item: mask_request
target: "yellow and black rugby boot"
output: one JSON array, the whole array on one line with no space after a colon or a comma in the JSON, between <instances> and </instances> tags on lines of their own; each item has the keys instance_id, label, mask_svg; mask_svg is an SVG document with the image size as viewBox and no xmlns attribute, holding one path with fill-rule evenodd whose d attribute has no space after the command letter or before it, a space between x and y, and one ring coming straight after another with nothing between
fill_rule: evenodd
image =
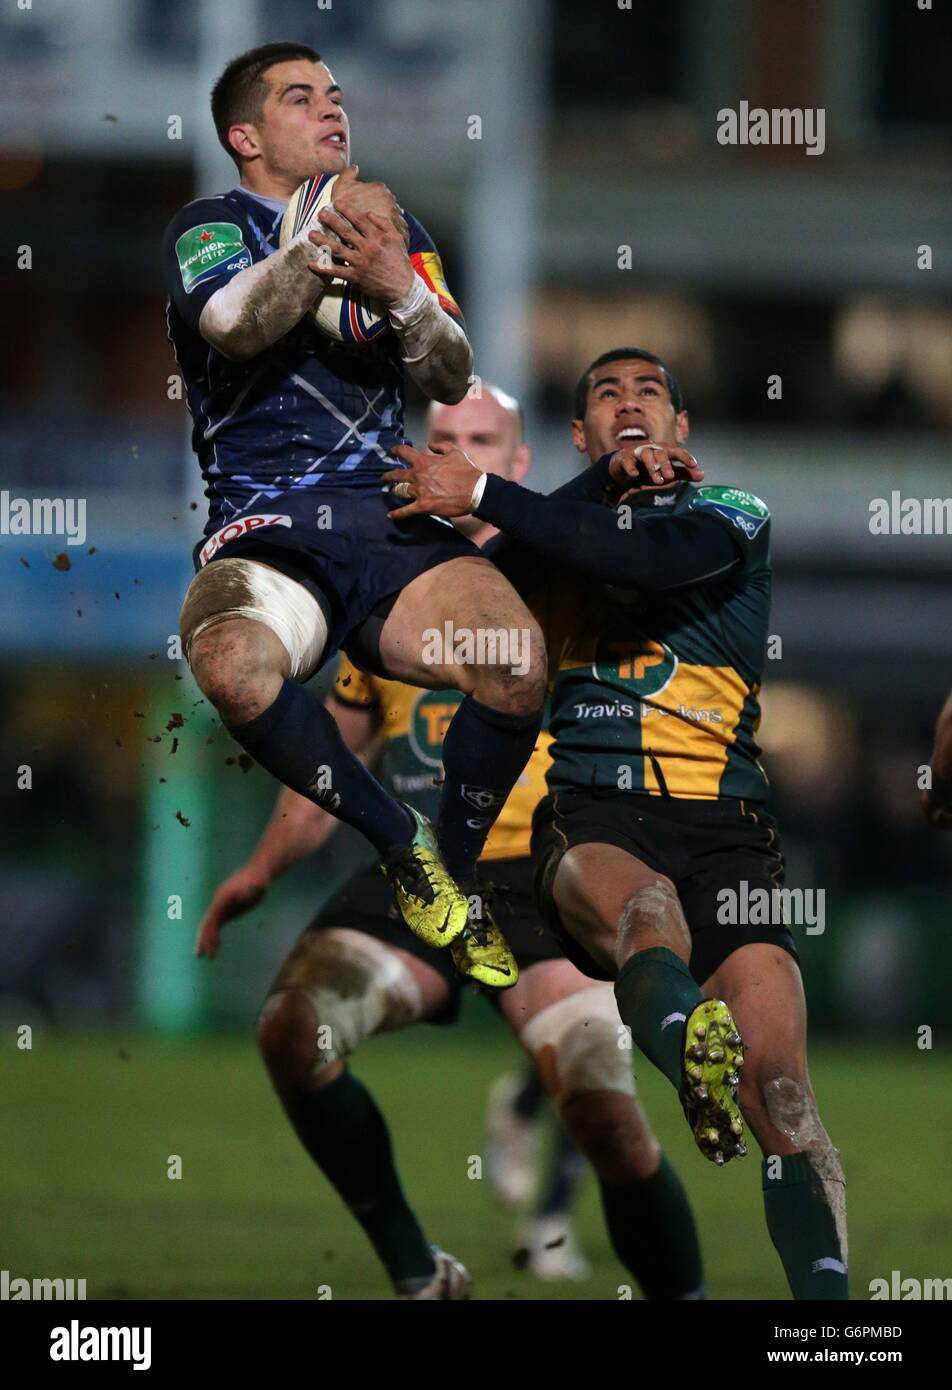
<instances>
[{"instance_id":1,"label":"yellow and black rugby boot","mask_svg":"<svg viewBox=\"0 0 952 1390\"><path fill-rule=\"evenodd\" d=\"M747 1148L743 1141L744 1125L737 1101L739 1073L744 1061L743 1043L727 1005L721 1000L704 1000L694 1008L687 1020L684 1043L684 1085L682 1103L697 1144L703 1155L720 1167L732 1158L746 1156Z\"/></svg>"},{"instance_id":2,"label":"yellow and black rugby boot","mask_svg":"<svg viewBox=\"0 0 952 1390\"><path fill-rule=\"evenodd\" d=\"M467 927L452 945L452 956L457 969L461 974L483 985L498 989L506 989L515 985L519 977L519 969L511 949L493 917L489 903L480 893L474 890L468 900L469 909Z\"/></svg>"},{"instance_id":3,"label":"yellow and black rugby boot","mask_svg":"<svg viewBox=\"0 0 952 1390\"><path fill-rule=\"evenodd\" d=\"M407 809L417 826L411 845L394 845L384 855L381 867L393 889L396 903L404 922L415 935L431 947L443 948L455 941L466 928L469 914L469 900L449 874L442 860L433 829L425 818L408 805Z\"/></svg>"}]
</instances>

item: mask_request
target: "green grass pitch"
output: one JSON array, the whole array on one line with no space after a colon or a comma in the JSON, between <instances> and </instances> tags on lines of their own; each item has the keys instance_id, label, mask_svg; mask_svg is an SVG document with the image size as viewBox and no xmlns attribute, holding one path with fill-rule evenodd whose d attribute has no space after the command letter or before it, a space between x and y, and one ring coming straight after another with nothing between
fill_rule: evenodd
<instances>
[{"instance_id":1,"label":"green grass pitch","mask_svg":"<svg viewBox=\"0 0 952 1390\"><path fill-rule=\"evenodd\" d=\"M0 1262L15 1277L86 1277L89 1298L226 1298L313 1299L328 1285L335 1300L388 1298L389 1289L368 1245L321 1175L310 1165L272 1095L249 1036L171 1043L140 1035L81 1038L37 1032L31 1052L6 1043L2 1055L4 1107L0 1225L5 1234ZM486 1299L616 1299L628 1278L607 1245L593 1180L586 1180L575 1207L579 1234L594 1273L578 1284L545 1284L513 1266L515 1216L496 1205L486 1183L466 1176L471 1156L484 1152L482 1121L487 1085L522 1056L479 1000L468 1000L463 1022L455 1029L424 1027L367 1044L353 1065L378 1098L390 1122L405 1186L429 1235L466 1262L474 1278L474 1297ZM942 1117L952 1090L950 1059L917 1048L914 1037L883 1050L842 1043L813 1045L812 1072L826 1124L841 1150L848 1181L853 1296L867 1299L869 1280L898 1268L903 1276L944 1277L952 1268L952 1188L948 1182L947 1127ZM653 1124L687 1185L699 1222L711 1298L778 1299L789 1295L762 1219L758 1155L716 1171L694 1151L672 1091L643 1061L638 1081ZM182 1157L182 1180L167 1177L170 1155Z\"/></svg>"}]
</instances>

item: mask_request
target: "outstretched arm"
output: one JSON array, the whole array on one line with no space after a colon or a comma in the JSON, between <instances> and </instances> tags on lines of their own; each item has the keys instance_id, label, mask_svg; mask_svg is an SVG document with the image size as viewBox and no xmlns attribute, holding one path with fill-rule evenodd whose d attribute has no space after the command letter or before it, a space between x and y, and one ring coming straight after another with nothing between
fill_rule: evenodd
<instances>
[{"instance_id":1,"label":"outstretched arm","mask_svg":"<svg viewBox=\"0 0 952 1390\"><path fill-rule=\"evenodd\" d=\"M484 494L474 514L549 561L605 582L655 593L720 577L741 561L742 552L722 523L705 514L657 518L648 526L637 512L623 506L618 510L594 503L537 494L498 477L487 476Z\"/></svg>"},{"instance_id":2,"label":"outstretched arm","mask_svg":"<svg viewBox=\"0 0 952 1390\"><path fill-rule=\"evenodd\" d=\"M630 462L636 451L621 450L598 461L588 472L547 497L490 474L481 474L460 450L448 449L437 455L398 445L392 452L408 463L408 469L383 476L416 500L393 513L396 518L424 513L454 517L468 512L493 525L552 566L552 562L609 583L655 592L720 577L741 561L743 550L720 520L704 515L659 518L650 526L631 508L614 509L587 498L621 476L631 482L632 474L615 469L621 455ZM673 445L664 452L677 460L692 479L704 476L692 458ZM676 476L670 458L664 464L664 483ZM513 583L526 580L525 572L513 575ZM496 561L498 552L491 550L487 553ZM513 568L521 568L518 555Z\"/></svg>"}]
</instances>

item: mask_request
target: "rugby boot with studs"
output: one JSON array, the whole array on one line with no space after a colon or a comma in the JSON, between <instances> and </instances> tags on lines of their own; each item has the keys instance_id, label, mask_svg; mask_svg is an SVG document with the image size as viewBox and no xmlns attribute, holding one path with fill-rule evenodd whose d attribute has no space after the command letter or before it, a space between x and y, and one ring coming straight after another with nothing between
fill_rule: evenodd
<instances>
[{"instance_id":1,"label":"rugby boot with studs","mask_svg":"<svg viewBox=\"0 0 952 1390\"><path fill-rule=\"evenodd\" d=\"M745 1156L748 1151L743 1139L744 1125L737 1101L739 1074L744 1062L743 1042L727 1005L721 1000L704 1000L693 1009L686 1023L684 1045L682 1102L698 1148L711 1161L720 1167L732 1158Z\"/></svg>"}]
</instances>

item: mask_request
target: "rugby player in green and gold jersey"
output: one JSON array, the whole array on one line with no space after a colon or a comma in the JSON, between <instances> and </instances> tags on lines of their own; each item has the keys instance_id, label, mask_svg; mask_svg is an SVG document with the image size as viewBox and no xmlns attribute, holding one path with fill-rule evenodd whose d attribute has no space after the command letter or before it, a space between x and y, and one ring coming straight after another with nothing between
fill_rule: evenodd
<instances>
[{"instance_id":1,"label":"rugby player in green and gold jersey","mask_svg":"<svg viewBox=\"0 0 952 1390\"><path fill-rule=\"evenodd\" d=\"M718 1164L745 1153L742 1114L762 1149L766 1222L796 1299L848 1298L844 1181L839 1159L820 1121L806 1063L806 1000L781 892L784 865L755 740L770 598L769 513L759 498L731 487L696 485L697 465L684 448L690 426L677 381L657 356L626 347L602 355L584 372L576 393L572 440L592 463L582 476L546 498L500 478L486 476L460 451L429 454L399 446L394 451L412 471L384 476L414 498L402 515L472 513L505 533L492 558L529 598L547 638L552 688L550 793L536 812L533 840L537 901L575 965L595 979L613 980L620 1013L641 1050L675 1085L701 1151ZM745 911L750 901L769 904L767 913Z\"/></svg>"}]
</instances>

